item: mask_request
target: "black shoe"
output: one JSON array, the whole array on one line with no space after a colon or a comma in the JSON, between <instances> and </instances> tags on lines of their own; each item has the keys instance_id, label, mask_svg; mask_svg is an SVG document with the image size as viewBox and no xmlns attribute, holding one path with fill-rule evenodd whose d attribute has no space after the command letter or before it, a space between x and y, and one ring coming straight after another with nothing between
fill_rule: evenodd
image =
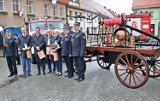
<instances>
[{"instance_id":1,"label":"black shoe","mask_svg":"<svg viewBox=\"0 0 160 101\"><path fill-rule=\"evenodd\" d=\"M85 78L83 78L85 77L81 78L77 81L79 82L83 81Z\"/></svg>"},{"instance_id":2,"label":"black shoe","mask_svg":"<svg viewBox=\"0 0 160 101\"><path fill-rule=\"evenodd\" d=\"M44 71L43 75L47 75L46 74Z\"/></svg>"},{"instance_id":3,"label":"black shoe","mask_svg":"<svg viewBox=\"0 0 160 101\"><path fill-rule=\"evenodd\" d=\"M68 71L65 71L66 74Z\"/></svg>"},{"instance_id":4,"label":"black shoe","mask_svg":"<svg viewBox=\"0 0 160 101\"><path fill-rule=\"evenodd\" d=\"M70 78L74 77L74 75L71 75L67 78L71 79Z\"/></svg>"},{"instance_id":5,"label":"black shoe","mask_svg":"<svg viewBox=\"0 0 160 101\"><path fill-rule=\"evenodd\" d=\"M42 74L40 73L36 74L38 75Z\"/></svg>"},{"instance_id":6,"label":"black shoe","mask_svg":"<svg viewBox=\"0 0 160 101\"><path fill-rule=\"evenodd\" d=\"M74 80L79 80L80 78L79 77Z\"/></svg>"},{"instance_id":7,"label":"black shoe","mask_svg":"<svg viewBox=\"0 0 160 101\"><path fill-rule=\"evenodd\" d=\"M30 74L28 74L28 76L33 76Z\"/></svg>"},{"instance_id":8,"label":"black shoe","mask_svg":"<svg viewBox=\"0 0 160 101\"><path fill-rule=\"evenodd\" d=\"M48 74L52 73L52 71L49 71Z\"/></svg>"},{"instance_id":9,"label":"black shoe","mask_svg":"<svg viewBox=\"0 0 160 101\"><path fill-rule=\"evenodd\" d=\"M7 77L12 77L14 75L12 74L11 74Z\"/></svg>"},{"instance_id":10,"label":"black shoe","mask_svg":"<svg viewBox=\"0 0 160 101\"><path fill-rule=\"evenodd\" d=\"M69 77L71 75L66 75L63 77Z\"/></svg>"}]
</instances>

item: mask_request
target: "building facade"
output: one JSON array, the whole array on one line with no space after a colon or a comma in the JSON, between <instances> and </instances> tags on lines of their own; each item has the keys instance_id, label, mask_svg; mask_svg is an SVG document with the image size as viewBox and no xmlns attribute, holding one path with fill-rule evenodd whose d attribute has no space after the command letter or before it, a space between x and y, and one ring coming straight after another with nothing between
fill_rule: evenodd
<instances>
[{"instance_id":1,"label":"building facade","mask_svg":"<svg viewBox=\"0 0 160 101\"><path fill-rule=\"evenodd\" d=\"M133 12L137 14L144 13L150 13L151 15L151 33L155 35L156 37L157 35L160 36L160 0L144 0L146 1L142 0L133 0L132 8Z\"/></svg>"},{"instance_id":2,"label":"building facade","mask_svg":"<svg viewBox=\"0 0 160 101\"><path fill-rule=\"evenodd\" d=\"M59 18L63 20L65 23L66 13L66 6L63 2L59 3L59 2L55 5L52 4L51 0L0 0L0 26L6 27L9 26L15 26L22 27L24 24L24 22L28 22L29 19L36 19L34 18L39 17L43 18L47 16L47 17L54 18ZM23 10L23 15L21 16L18 15L18 10L19 12L22 8Z\"/></svg>"},{"instance_id":3,"label":"building facade","mask_svg":"<svg viewBox=\"0 0 160 101\"><path fill-rule=\"evenodd\" d=\"M97 30L98 24L98 22L100 18L111 18L115 17L114 15L105 8L97 3L93 0L57 0L57 2L54 6L52 3L52 0L0 0L0 26L6 27L9 26L16 26L21 27L25 24L24 23L30 21L28 20L33 20L37 18L38 17L43 18L47 16L47 17L55 19L60 19L64 22L63 23L69 22L72 27L75 21L77 21L81 22L81 28L85 33L88 28L89 32L96 33L98 33L98 28ZM19 16L18 13L21 9L23 9L23 13L22 16ZM70 16L84 16L84 18L75 18ZM91 20L86 20L89 19Z\"/></svg>"}]
</instances>

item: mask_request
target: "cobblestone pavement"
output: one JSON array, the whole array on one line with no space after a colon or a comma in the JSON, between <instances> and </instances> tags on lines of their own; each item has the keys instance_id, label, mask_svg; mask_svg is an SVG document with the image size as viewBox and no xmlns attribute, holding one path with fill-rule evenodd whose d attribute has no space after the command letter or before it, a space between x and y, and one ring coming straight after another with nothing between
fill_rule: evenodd
<instances>
[{"instance_id":1,"label":"cobblestone pavement","mask_svg":"<svg viewBox=\"0 0 160 101\"><path fill-rule=\"evenodd\" d=\"M37 70L35 65L32 65L32 75L31 77L23 78L21 76L17 78L16 77L8 78L8 69L4 59L0 57L0 101L160 101L160 78L152 79L154 78L149 78L148 82L143 86L137 89L133 89L127 88L120 83L117 79L115 75L113 66L112 64L112 69L108 71L109 70L102 69L98 66L96 62L92 62L88 63L87 64L86 78L85 81L79 82L74 81L74 78L70 79L64 77L65 73L60 77L53 75L55 74L50 74L37 76ZM22 72L21 66L18 66L19 74L20 76ZM65 67L63 64L63 71L67 69Z\"/></svg>"}]
</instances>

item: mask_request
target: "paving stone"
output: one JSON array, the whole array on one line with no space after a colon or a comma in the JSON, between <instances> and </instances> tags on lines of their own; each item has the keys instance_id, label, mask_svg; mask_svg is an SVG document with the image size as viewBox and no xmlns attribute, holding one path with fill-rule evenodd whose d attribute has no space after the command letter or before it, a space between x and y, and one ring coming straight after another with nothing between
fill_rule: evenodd
<instances>
[{"instance_id":1,"label":"paving stone","mask_svg":"<svg viewBox=\"0 0 160 101\"><path fill-rule=\"evenodd\" d=\"M160 78L149 78L148 82L143 86L137 89L131 89L124 86L118 81L114 72L114 65L111 66L111 70L109 70L101 69L96 62L89 62L87 64L86 79L83 81L78 83L73 79L76 78L76 74L74 78L70 79L64 77L64 73L63 75L59 77L54 75L55 74L50 74L37 76L37 70L36 65L32 65L32 76L30 77L24 78L20 76L16 81L1 88L0 89L0 101L160 101ZM0 62L2 67L0 67L0 85L6 81L14 78L7 78L8 70L3 58L0 58ZM22 74L22 70L20 65L19 67L18 65L19 75ZM67 70L66 69L65 65L62 66L64 66L63 71ZM46 70L47 72L47 67Z\"/></svg>"}]
</instances>

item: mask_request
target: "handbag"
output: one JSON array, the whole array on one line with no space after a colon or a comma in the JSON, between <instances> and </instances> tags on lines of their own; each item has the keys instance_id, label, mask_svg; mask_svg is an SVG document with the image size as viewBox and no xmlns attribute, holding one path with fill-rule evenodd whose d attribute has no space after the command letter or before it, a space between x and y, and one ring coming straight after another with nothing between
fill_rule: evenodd
<instances>
[{"instance_id":1,"label":"handbag","mask_svg":"<svg viewBox=\"0 0 160 101\"><path fill-rule=\"evenodd\" d=\"M39 58L41 59L45 58L45 55L43 50L41 50L37 52Z\"/></svg>"},{"instance_id":2,"label":"handbag","mask_svg":"<svg viewBox=\"0 0 160 101\"><path fill-rule=\"evenodd\" d=\"M51 47L46 47L46 54L48 55L52 55L52 51Z\"/></svg>"},{"instance_id":3,"label":"handbag","mask_svg":"<svg viewBox=\"0 0 160 101\"><path fill-rule=\"evenodd\" d=\"M58 55L58 53L56 52L53 53L54 59L54 61L58 61L59 60Z\"/></svg>"},{"instance_id":4,"label":"handbag","mask_svg":"<svg viewBox=\"0 0 160 101\"><path fill-rule=\"evenodd\" d=\"M32 58L32 54L30 50L26 51L27 58Z\"/></svg>"}]
</instances>

